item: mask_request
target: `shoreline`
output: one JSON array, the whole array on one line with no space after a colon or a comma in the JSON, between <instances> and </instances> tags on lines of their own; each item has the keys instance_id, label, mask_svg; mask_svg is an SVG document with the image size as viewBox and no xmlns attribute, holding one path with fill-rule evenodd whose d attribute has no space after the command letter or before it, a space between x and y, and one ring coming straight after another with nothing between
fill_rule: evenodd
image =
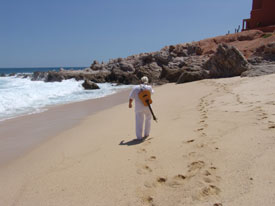
<instances>
[{"instance_id":1,"label":"shoreline","mask_svg":"<svg viewBox=\"0 0 275 206\"><path fill-rule=\"evenodd\" d=\"M8 163L27 152L31 150L48 139L57 135L62 132L79 124L82 120L103 110L110 108L128 101L129 89L122 89L122 90L110 95L103 97L94 99L86 100L79 102L75 102L47 107L47 110L38 113L28 114L5 120L0 122L0 129L1 133L0 138L0 167Z\"/></svg>"}]
</instances>

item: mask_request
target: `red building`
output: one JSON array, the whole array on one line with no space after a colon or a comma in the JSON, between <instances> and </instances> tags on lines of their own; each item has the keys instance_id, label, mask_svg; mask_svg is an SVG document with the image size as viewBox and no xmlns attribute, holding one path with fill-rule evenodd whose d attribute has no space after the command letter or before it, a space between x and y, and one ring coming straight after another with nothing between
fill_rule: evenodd
<instances>
[{"instance_id":1,"label":"red building","mask_svg":"<svg viewBox=\"0 0 275 206\"><path fill-rule=\"evenodd\" d=\"M261 30L265 32L273 32L275 29L275 0L253 0L253 2L251 14L250 19L244 19L243 21L243 25L242 29L245 30L253 29L257 29Z\"/></svg>"}]
</instances>

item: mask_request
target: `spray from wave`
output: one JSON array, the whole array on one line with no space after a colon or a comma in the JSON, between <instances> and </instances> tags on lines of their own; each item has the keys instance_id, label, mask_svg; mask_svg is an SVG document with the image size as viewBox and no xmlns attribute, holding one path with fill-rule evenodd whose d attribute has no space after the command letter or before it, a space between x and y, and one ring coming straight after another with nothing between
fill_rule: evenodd
<instances>
[{"instance_id":1,"label":"spray from wave","mask_svg":"<svg viewBox=\"0 0 275 206\"><path fill-rule=\"evenodd\" d=\"M99 90L84 90L82 86L83 81L77 81L73 79L65 80L61 82L54 82L32 81L28 78L6 77L0 77L0 121L3 120L25 114L40 112L44 110L46 106L61 104L86 100L91 99L99 98L104 96L112 94L121 89L129 87L130 86L114 86L110 83L98 84L100 88Z\"/></svg>"}]
</instances>

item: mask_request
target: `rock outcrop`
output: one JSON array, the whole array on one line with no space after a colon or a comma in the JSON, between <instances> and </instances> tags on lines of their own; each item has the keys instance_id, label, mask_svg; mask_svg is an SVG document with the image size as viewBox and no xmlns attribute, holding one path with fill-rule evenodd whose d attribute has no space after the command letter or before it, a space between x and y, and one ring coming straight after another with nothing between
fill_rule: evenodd
<instances>
[{"instance_id":1,"label":"rock outcrop","mask_svg":"<svg viewBox=\"0 0 275 206\"><path fill-rule=\"evenodd\" d=\"M251 66L249 70L246 71L241 74L241 77L252 77L266 75L270 74L274 74L275 72L275 63L269 62L262 62L255 65Z\"/></svg>"},{"instance_id":2,"label":"rock outcrop","mask_svg":"<svg viewBox=\"0 0 275 206\"><path fill-rule=\"evenodd\" d=\"M191 68L183 70L183 71L179 77L177 81L177 85L178 84L189 82L200 80L204 79L209 78L209 72L206 70L204 70L199 67L193 67L195 68Z\"/></svg>"},{"instance_id":3,"label":"rock outcrop","mask_svg":"<svg viewBox=\"0 0 275 206\"><path fill-rule=\"evenodd\" d=\"M209 71L209 76L212 78L230 77L237 76L241 75L242 73L243 72L249 69L249 64L245 57L243 55L236 47L227 45L228 44L220 44L215 54L205 63L203 67L207 70Z\"/></svg>"},{"instance_id":4,"label":"rock outcrop","mask_svg":"<svg viewBox=\"0 0 275 206\"><path fill-rule=\"evenodd\" d=\"M91 90L100 89L100 87L95 83L89 80L85 80L83 84L81 85L83 86L85 90Z\"/></svg>"},{"instance_id":5,"label":"rock outcrop","mask_svg":"<svg viewBox=\"0 0 275 206\"><path fill-rule=\"evenodd\" d=\"M148 53L143 53L122 58L112 59L105 63L101 63L95 60L90 67L83 70L72 71L64 70L48 72L35 72L32 78L33 80L56 81L61 81L65 79L75 78L77 80L89 80L98 83L108 82L122 84L139 84L140 78L145 75L148 76L150 82L154 84L162 84L170 82L178 83L184 83L209 78L231 77L240 75L244 72L252 69L251 65L256 65L264 61L275 61L274 55L275 35L273 34L266 36L263 32L255 30L256 31L247 31L203 40L196 42L166 46L159 51ZM258 67L252 67L257 70Z\"/></svg>"},{"instance_id":6,"label":"rock outcrop","mask_svg":"<svg viewBox=\"0 0 275 206\"><path fill-rule=\"evenodd\" d=\"M270 61L275 61L275 40L274 42L266 44L267 45L263 45L257 48L257 49L253 54L251 58L252 59L256 57L257 59L258 57L258 62L263 60Z\"/></svg>"}]
</instances>

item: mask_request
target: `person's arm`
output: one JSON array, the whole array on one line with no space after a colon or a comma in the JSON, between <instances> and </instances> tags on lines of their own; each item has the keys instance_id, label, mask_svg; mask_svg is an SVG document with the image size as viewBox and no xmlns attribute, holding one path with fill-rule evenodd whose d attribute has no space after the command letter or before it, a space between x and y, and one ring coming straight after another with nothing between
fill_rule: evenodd
<instances>
[{"instance_id":1,"label":"person's arm","mask_svg":"<svg viewBox=\"0 0 275 206\"><path fill-rule=\"evenodd\" d=\"M129 108L132 108L132 103L136 92L136 88L134 87L131 92L129 96Z\"/></svg>"},{"instance_id":2,"label":"person's arm","mask_svg":"<svg viewBox=\"0 0 275 206\"><path fill-rule=\"evenodd\" d=\"M154 90L153 90L152 86L150 86L150 90L151 94L154 94Z\"/></svg>"},{"instance_id":3,"label":"person's arm","mask_svg":"<svg viewBox=\"0 0 275 206\"><path fill-rule=\"evenodd\" d=\"M129 99L129 108L132 108L132 105L133 99Z\"/></svg>"}]
</instances>

